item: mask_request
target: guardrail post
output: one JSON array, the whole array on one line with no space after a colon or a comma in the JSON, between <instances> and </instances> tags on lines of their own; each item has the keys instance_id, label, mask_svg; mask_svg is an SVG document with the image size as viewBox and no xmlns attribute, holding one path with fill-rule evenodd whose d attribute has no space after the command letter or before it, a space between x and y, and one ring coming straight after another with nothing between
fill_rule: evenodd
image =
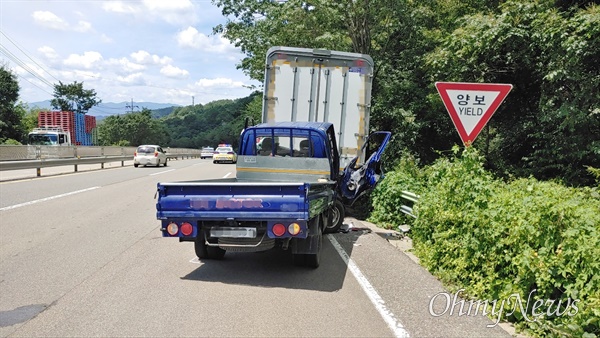
<instances>
[{"instance_id":1,"label":"guardrail post","mask_svg":"<svg viewBox=\"0 0 600 338\"><path fill-rule=\"evenodd\" d=\"M101 149L101 156L104 156L104 146L102 146ZM101 169L104 169L104 162L102 162L101 165Z\"/></svg>"},{"instance_id":2,"label":"guardrail post","mask_svg":"<svg viewBox=\"0 0 600 338\"><path fill-rule=\"evenodd\" d=\"M74 147L74 157L77 158L78 158L77 149L77 147ZM78 170L78 166L76 163L74 166L74 172L77 172Z\"/></svg>"}]
</instances>

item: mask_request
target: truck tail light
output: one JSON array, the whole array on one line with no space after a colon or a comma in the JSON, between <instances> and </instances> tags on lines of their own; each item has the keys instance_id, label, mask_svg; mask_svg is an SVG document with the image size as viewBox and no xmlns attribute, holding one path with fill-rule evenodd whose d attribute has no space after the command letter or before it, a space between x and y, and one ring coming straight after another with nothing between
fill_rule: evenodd
<instances>
[{"instance_id":1,"label":"truck tail light","mask_svg":"<svg viewBox=\"0 0 600 338\"><path fill-rule=\"evenodd\" d=\"M181 232L184 236L188 236L192 234L193 230L193 228L191 224L187 222L185 222L180 225Z\"/></svg>"},{"instance_id":2,"label":"truck tail light","mask_svg":"<svg viewBox=\"0 0 600 338\"><path fill-rule=\"evenodd\" d=\"M170 234L168 235L174 236L178 234L179 228L176 223L172 222L170 223L169 223L167 227L167 232Z\"/></svg>"},{"instance_id":3,"label":"truck tail light","mask_svg":"<svg viewBox=\"0 0 600 338\"><path fill-rule=\"evenodd\" d=\"M276 223L278 224L274 224L272 230L274 235L278 237L282 236L285 233L286 229L284 225L280 223Z\"/></svg>"},{"instance_id":4,"label":"truck tail light","mask_svg":"<svg viewBox=\"0 0 600 338\"><path fill-rule=\"evenodd\" d=\"M294 236L300 233L301 228L299 224L297 223L291 223L288 227L288 232L292 235Z\"/></svg>"}]
</instances>

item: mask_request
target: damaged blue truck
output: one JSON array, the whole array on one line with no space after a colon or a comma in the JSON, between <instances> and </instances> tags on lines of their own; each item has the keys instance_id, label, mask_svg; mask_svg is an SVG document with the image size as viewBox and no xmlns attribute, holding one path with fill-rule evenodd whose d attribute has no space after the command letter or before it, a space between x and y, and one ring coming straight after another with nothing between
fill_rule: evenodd
<instances>
[{"instance_id":1,"label":"damaged blue truck","mask_svg":"<svg viewBox=\"0 0 600 338\"><path fill-rule=\"evenodd\" d=\"M347 142L345 147L338 143L345 142L337 126L349 125L346 111L342 110L333 123L326 117L333 116L325 105L309 108L305 121L300 121L297 114L289 121L273 121L272 83L267 75L265 82L265 103L263 107L263 123L245 128L240 135L236 176L231 178L178 182L161 182L157 184L156 214L164 237L178 238L182 242L193 242L196 254L200 260L223 258L226 252L257 252L278 248L291 251L293 264L315 268L320 265L324 234L338 231L342 221L338 218L345 213L341 208L352 205L358 198L372 190L383 176L381 157L391 137L391 132L379 131L367 136L354 132L355 150ZM368 56L328 51L280 47L269 50L267 70L280 71L274 65L278 62L297 69L311 68L323 74L323 90L313 86L310 95L323 92L322 100L328 100L327 93L335 93L335 84L327 70L338 70L342 74L354 73L361 82L356 82L363 100L370 100L370 81L372 62ZM368 129L368 106L362 104L358 109L362 111L355 119ZM340 82L346 89L340 91L340 98L347 97L352 86ZM296 99L305 94L296 92ZM312 74L311 83L317 84Z\"/></svg>"}]
</instances>

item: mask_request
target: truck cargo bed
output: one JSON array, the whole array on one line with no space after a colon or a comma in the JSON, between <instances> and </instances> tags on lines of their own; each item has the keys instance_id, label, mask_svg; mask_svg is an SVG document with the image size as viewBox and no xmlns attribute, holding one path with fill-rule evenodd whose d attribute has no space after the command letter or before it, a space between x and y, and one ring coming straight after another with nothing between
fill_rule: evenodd
<instances>
[{"instance_id":1,"label":"truck cargo bed","mask_svg":"<svg viewBox=\"0 0 600 338\"><path fill-rule=\"evenodd\" d=\"M221 220L225 219L236 220L295 219L309 220L322 200L328 200L332 198L335 186L334 182L315 183L297 182L281 182L247 181L234 178L178 182L158 183L157 218L162 220L174 218L192 218L202 220Z\"/></svg>"}]
</instances>

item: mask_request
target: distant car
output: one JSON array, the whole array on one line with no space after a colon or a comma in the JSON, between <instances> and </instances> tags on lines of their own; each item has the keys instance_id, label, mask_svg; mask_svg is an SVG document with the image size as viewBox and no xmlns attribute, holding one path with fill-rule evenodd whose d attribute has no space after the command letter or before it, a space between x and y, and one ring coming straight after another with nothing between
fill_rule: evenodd
<instances>
[{"instance_id":1,"label":"distant car","mask_svg":"<svg viewBox=\"0 0 600 338\"><path fill-rule=\"evenodd\" d=\"M225 162L236 163L237 161L237 155L233 149L232 147L219 147L214 151L213 158L213 163L218 163Z\"/></svg>"},{"instance_id":2,"label":"distant car","mask_svg":"<svg viewBox=\"0 0 600 338\"><path fill-rule=\"evenodd\" d=\"M208 158L212 158L214 154L214 148L210 147L203 147L201 151L201 159Z\"/></svg>"},{"instance_id":3,"label":"distant car","mask_svg":"<svg viewBox=\"0 0 600 338\"><path fill-rule=\"evenodd\" d=\"M139 145L134 154L134 167L138 167L140 165L145 166L149 165L158 166L162 165L167 166L167 157L166 153L160 146L156 145Z\"/></svg>"}]
</instances>

